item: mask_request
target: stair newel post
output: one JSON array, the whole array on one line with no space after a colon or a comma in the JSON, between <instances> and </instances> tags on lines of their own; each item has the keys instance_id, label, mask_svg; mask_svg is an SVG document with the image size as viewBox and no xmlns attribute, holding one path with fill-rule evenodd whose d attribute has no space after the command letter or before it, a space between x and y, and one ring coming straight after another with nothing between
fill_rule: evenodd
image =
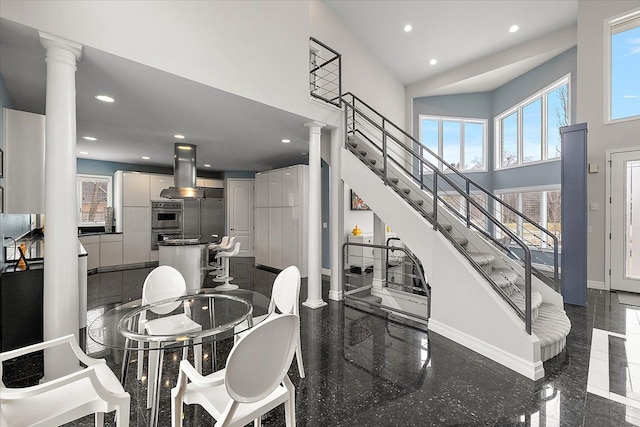
<instances>
[{"instance_id":1,"label":"stair newel post","mask_svg":"<svg viewBox=\"0 0 640 427\"><path fill-rule=\"evenodd\" d=\"M385 185L388 185L388 175L387 166L388 162L387 143L387 133L385 127L386 121L383 117L382 122L382 127L383 137L382 141L383 147L382 146L383 152L383 167L384 181Z\"/></svg>"},{"instance_id":2,"label":"stair newel post","mask_svg":"<svg viewBox=\"0 0 640 427\"><path fill-rule=\"evenodd\" d=\"M470 209L470 196L471 198L470 189L470 182L467 178L466 181L466 196L467 194L466 201L466 218L467 228L470 228L471 224Z\"/></svg>"},{"instance_id":3,"label":"stair newel post","mask_svg":"<svg viewBox=\"0 0 640 427\"><path fill-rule=\"evenodd\" d=\"M437 231L437 205L438 199L437 192L438 178L438 174L436 170L434 168L433 181L433 199L432 203L433 215L432 213L433 219L433 229Z\"/></svg>"},{"instance_id":4,"label":"stair newel post","mask_svg":"<svg viewBox=\"0 0 640 427\"><path fill-rule=\"evenodd\" d=\"M525 311L526 331L530 336L532 327L532 318L531 295L531 253L528 247L523 245L525 257Z\"/></svg>"}]
</instances>

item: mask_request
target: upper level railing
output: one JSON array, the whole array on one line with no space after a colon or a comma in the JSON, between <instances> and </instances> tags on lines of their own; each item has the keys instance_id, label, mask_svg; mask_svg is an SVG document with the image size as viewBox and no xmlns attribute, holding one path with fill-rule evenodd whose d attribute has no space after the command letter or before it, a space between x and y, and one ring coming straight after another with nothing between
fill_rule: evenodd
<instances>
[{"instance_id":1,"label":"upper level railing","mask_svg":"<svg viewBox=\"0 0 640 427\"><path fill-rule=\"evenodd\" d=\"M341 55L337 52L311 36L310 41L309 63L310 67L309 77L310 95L314 98L316 98L338 107L341 107L340 99L342 91L341 80Z\"/></svg>"}]
</instances>

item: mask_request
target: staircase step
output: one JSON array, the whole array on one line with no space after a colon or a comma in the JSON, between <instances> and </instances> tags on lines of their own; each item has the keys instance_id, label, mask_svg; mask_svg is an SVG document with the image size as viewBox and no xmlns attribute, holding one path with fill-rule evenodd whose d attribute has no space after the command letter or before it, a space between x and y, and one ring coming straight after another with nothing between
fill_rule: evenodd
<instances>
[{"instance_id":1,"label":"staircase step","mask_svg":"<svg viewBox=\"0 0 640 427\"><path fill-rule=\"evenodd\" d=\"M495 260L495 256L487 253L469 252L468 251L468 255L482 268L486 271L486 273L490 275L492 272L492 264Z\"/></svg>"},{"instance_id":2,"label":"staircase step","mask_svg":"<svg viewBox=\"0 0 640 427\"><path fill-rule=\"evenodd\" d=\"M536 320L532 325L532 332L540 339L541 357L543 362L552 358L562 352L566 345L566 338L571 328L571 323L564 310L548 303L542 303L538 310L538 316Z\"/></svg>"},{"instance_id":3,"label":"staircase step","mask_svg":"<svg viewBox=\"0 0 640 427\"><path fill-rule=\"evenodd\" d=\"M534 323L538 317L539 313L539 308L542 303L542 298L541 294L537 291L532 291L531 300L532 314L532 318ZM525 294L522 292L517 292L512 295L511 299L524 313L525 309Z\"/></svg>"},{"instance_id":4,"label":"staircase step","mask_svg":"<svg viewBox=\"0 0 640 427\"><path fill-rule=\"evenodd\" d=\"M497 285L509 296L513 294L516 289L515 287L517 275L513 270L507 269L494 269L490 276L493 282Z\"/></svg>"},{"instance_id":5,"label":"staircase step","mask_svg":"<svg viewBox=\"0 0 640 427\"><path fill-rule=\"evenodd\" d=\"M418 199L420 200L413 200L414 203L420 206L423 206L424 204L424 200L422 199Z\"/></svg>"},{"instance_id":6,"label":"staircase step","mask_svg":"<svg viewBox=\"0 0 640 427\"><path fill-rule=\"evenodd\" d=\"M405 188L401 189L401 191L408 195L409 193L410 195L411 190L408 188Z\"/></svg>"},{"instance_id":7,"label":"staircase step","mask_svg":"<svg viewBox=\"0 0 640 427\"><path fill-rule=\"evenodd\" d=\"M459 245L464 247L468 242L468 240L464 237L453 236L454 239Z\"/></svg>"},{"instance_id":8,"label":"staircase step","mask_svg":"<svg viewBox=\"0 0 640 427\"><path fill-rule=\"evenodd\" d=\"M390 178L389 178L392 183L397 184L398 184L399 180L398 178L392 177Z\"/></svg>"},{"instance_id":9,"label":"staircase step","mask_svg":"<svg viewBox=\"0 0 640 427\"><path fill-rule=\"evenodd\" d=\"M367 151L363 150L358 150L358 151L361 156L365 156L367 155Z\"/></svg>"}]
</instances>

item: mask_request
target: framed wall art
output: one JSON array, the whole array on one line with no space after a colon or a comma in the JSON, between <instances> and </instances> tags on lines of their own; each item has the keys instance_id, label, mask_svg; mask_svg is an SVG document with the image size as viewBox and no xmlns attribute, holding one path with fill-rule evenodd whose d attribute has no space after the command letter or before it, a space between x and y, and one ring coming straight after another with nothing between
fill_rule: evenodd
<instances>
[{"instance_id":1,"label":"framed wall art","mask_svg":"<svg viewBox=\"0 0 640 427\"><path fill-rule=\"evenodd\" d=\"M351 210L370 210L370 209L358 195L352 190L351 191Z\"/></svg>"}]
</instances>

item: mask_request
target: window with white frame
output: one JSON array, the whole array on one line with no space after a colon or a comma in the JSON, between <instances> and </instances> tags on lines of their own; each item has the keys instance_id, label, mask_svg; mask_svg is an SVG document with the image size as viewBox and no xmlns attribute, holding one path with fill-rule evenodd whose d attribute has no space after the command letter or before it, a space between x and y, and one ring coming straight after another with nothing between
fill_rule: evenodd
<instances>
[{"instance_id":1,"label":"window with white frame","mask_svg":"<svg viewBox=\"0 0 640 427\"><path fill-rule=\"evenodd\" d=\"M459 213L462 217L466 218L466 199L458 192L441 195L442 202L446 203L450 209L452 209ZM477 208L474 204L470 203L469 205L470 217L471 223L476 225L479 229L484 230L486 229L487 221L486 215L483 214L481 210ZM487 202L488 198L486 194L479 193L477 194L472 193L471 198L480 206L485 210L489 211Z\"/></svg>"},{"instance_id":2,"label":"window with white frame","mask_svg":"<svg viewBox=\"0 0 640 427\"><path fill-rule=\"evenodd\" d=\"M425 146L455 168L465 171L486 171L486 129L487 120L478 119L452 118L433 116L426 116L420 115L420 140ZM446 166L437 161L434 157L425 153L424 157L430 162L444 170L449 170Z\"/></svg>"},{"instance_id":3,"label":"window with white frame","mask_svg":"<svg viewBox=\"0 0 640 427\"><path fill-rule=\"evenodd\" d=\"M496 169L505 168L556 159L561 156L561 144L559 128L570 124L569 89L569 74L561 79L501 114L495 118L495 135Z\"/></svg>"},{"instance_id":4,"label":"window with white frame","mask_svg":"<svg viewBox=\"0 0 640 427\"><path fill-rule=\"evenodd\" d=\"M622 120L632 118L640 118L640 9L630 14L610 20L607 24L608 26L606 34L605 46L608 51L608 65L607 74L608 82L605 82L608 94L606 100L608 104L606 109L608 121Z\"/></svg>"},{"instance_id":5,"label":"window with white frame","mask_svg":"<svg viewBox=\"0 0 640 427\"><path fill-rule=\"evenodd\" d=\"M548 230L558 238L558 244L561 245L561 190L554 186L540 189L504 190L496 192L496 196L506 204L516 209L534 222ZM547 235L530 223L525 221L503 205L496 203L496 209L499 213L499 219L506 227L530 245L540 247L549 247L552 243ZM496 229L496 237L503 237L500 230Z\"/></svg>"},{"instance_id":6,"label":"window with white frame","mask_svg":"<svg viewBox=\"0 0 640 427\"><path fill-rule=\"evenodd\" d=\"M79 211L78 222L78 226L99 226L105 224L104 216L106 207L111 205L111 186L112 180L111 176L89 175L78 174L77 179L78 213Z\"/></svg>"}]
</instances>

